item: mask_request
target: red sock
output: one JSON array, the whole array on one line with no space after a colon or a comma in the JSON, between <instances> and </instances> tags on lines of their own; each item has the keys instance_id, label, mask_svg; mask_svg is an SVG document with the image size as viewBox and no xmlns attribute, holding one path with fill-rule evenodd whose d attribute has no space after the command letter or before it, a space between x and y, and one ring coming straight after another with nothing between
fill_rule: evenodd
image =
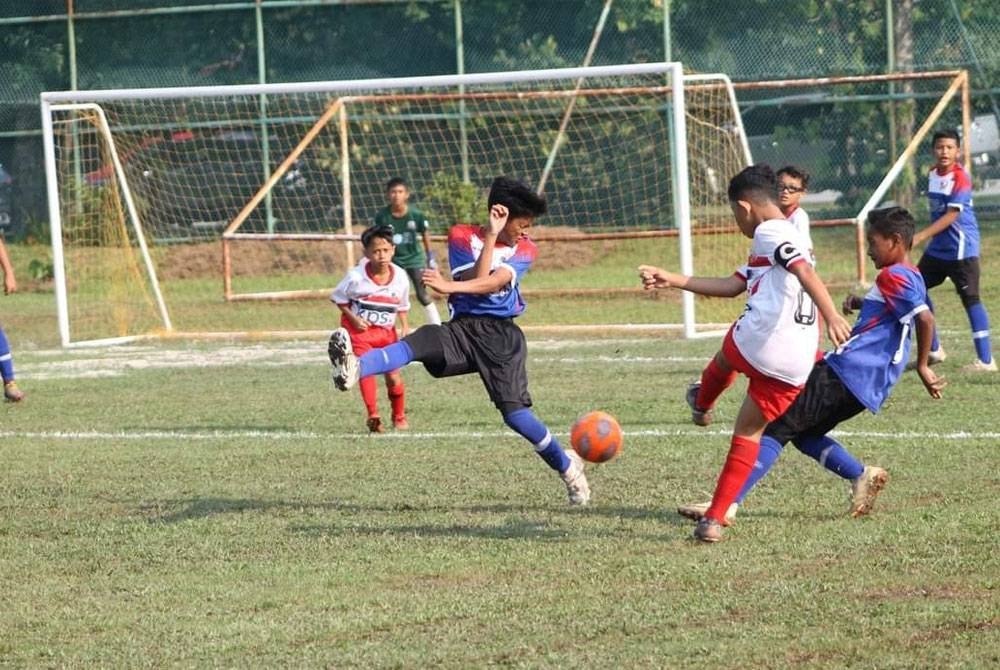
<instances>
[{"instance_id":1,"label":"red sock","mask_svg":"<svg viewBox=\"0 0 1000 670\"><path fill-rule=\"evenodd\" d=\"M704 410L712 409L720 395L735 382L738 373L734 370L725 371L713 358L704 369L701 378L701 386L695 403L698 408Z\"/></svg>"},{"instance_id":2,"label":"red sock","mask_svg":"<svg viewBox=\"0 0 1000 670\"><path fill-rule=\"evenodd\" d=\"M704 516L721 522L726 512L737 496L749 477L757 458L761 444L746 437L734 436L731 441L731 446L725 463L719 477L711 505Z\"/></svg>"},{"instance_id":3,"label":"red sock","mask_svg":"<svg viewBox=\"0 0 1000 670\"><path fill-rule=\"evenodd\" d=\"M393 421L405 417L405 406L404 385L401 380L398 384L392 386L388 386L387 393L391 403Z\"/></svg>"},{"instance_id":4,"label":"red sock","mask_svg":"<svg viewBox=\"0 0 1000 670\"><path fill-rule=\"evenodd\" d=\"M368 413L368 417L378 416L377 399L377 391L376 378L372 376L361 378L358 382L362 397Z\"/></svg>"}]
</instances>

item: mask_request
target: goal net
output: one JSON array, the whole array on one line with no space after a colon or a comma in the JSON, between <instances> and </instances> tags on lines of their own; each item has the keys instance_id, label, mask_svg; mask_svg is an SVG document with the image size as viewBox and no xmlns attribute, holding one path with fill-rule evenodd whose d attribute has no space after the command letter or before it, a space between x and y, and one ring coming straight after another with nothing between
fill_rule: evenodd
<instances>
[{"instance_id":1,"label":"goal net","mask_svg":"<svg viewBox=\"0 0 1000 670\"><path fill-rule=\"evenodd\" d=\"M405 178L432 227L434 248L445 259L444 237L450 224L485 220L484 190L497 174L507 174L544 188L550 211L532 232L540 247L539 259L523 286L530 306L521 323L531 327L588 329L670 327L689 334L729 322L739 307L730 301L699 301L670 292L642 293L634 267L643 262L705 274L727 274L741 261L747 247L731 223L725 192L729 177L751 161L731 84L721 75L683 75L679 63L513 73L287 85L43 94L47 149L62 340L66 343L177 330L185 333L325 330L336 322L334 311L320 302L362 253L356 238L385 204L385 181L394 176ZM95 305L111 305L123 315L115 319L94 318ZM114 270L104 256L115 256L129 271ZM417 308L411 320L419 325L423 316Z\"/></svg>"}]
</instances>

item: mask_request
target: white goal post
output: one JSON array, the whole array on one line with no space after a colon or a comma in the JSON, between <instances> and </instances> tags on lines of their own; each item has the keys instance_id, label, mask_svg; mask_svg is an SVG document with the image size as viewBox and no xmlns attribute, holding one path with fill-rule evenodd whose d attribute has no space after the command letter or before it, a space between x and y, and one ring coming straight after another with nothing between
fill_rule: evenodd
<instances>
[{"instance_id":1,"label":"white goal post","mask_svg":"<svg viewBox=\"0 0 1000 670\"><path fill-rule=\"evenodd\" d=\"M382 202L385 180L404 175L434 213L439 234L450 224L483 215L475 207L492 175L506 173L529 181L545 179L551 208L536 236L544 240L563 240L592 272L567 273L594 281L589 285L527 287L540 295L625 295L644 304L621 316L601 306L563 325L556 316L543 325L574 327L670 327L694 337L702 329L694 296L685 292L678 314L657 319L647 296L637 297L637 284L601 266L601 260L631 253L613 247L611 240L627 240L639 252L693 274L697 257L711 256L693 251L695 238L733 247L724 187L729 177L751 161L732 85L724 75L685 75L680 62L336 82L43 93L41 99L60 335L63 345L170 333L312 330L310 317L298 322L271 305L285 298L324 297L357 257L356 237ZM196 272L191 257L222 241L222 258L211 277ZM723 230L725 235L692 236L693 229Z\"/></svg>"}]
</instances>

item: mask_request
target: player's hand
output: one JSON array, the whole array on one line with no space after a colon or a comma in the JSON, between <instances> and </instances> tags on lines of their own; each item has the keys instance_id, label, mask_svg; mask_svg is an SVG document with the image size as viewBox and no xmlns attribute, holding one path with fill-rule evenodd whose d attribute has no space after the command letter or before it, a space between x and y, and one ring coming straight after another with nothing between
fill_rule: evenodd
<instances>
[{"instance_id":1,"label":"player's hand","mask_svg":"<svg viewBox=\"0 0 1000 670\"><path fill-rule=\"evenodd\" d=\"M647 265L640 265L638 268L639 277L645 290L651 290L661 288L670 288L675 285L673 278L673 274L656 267Z\"/></svg>"},{"instance_id":2,"label":"player's hand","mask_svg":"<svg viewBox=\"0 0 1000 670\"><path fill-rule=\"evenodd\" d=\"M931 397L939 400L942 396L941 390L948 385L945 379L936 375L931 369L929 365L921 366L918 365L917 372L925 388Z\"/></svg>"},{"instance_id":3,"label":"player's hand","mask_svg":"<svg viewBox=\"0 0 1000 670\"><path fill-rule=\"evenodd\" d=\"M442 276L439 270L435 269L426 269L422 271L421 277L422 283L426 286L431 288L440 293L445 294L450 293L450 286L452 282Z\"/></svg>"},{"instance_id":4,"label":"player's hand","mask_svg":"<svg viewBox=\"0 0 1000 670\"><path fill-rule=\"evenodd\" d=\"M848 294L845 298L842 304L842 311L844 315L848 315L853 314L854 310L859 309L863 299L852 294Z\"/></svg>"},{"instance_id":5,"label":"player's hand","mask_svg":"<svg viewBox=\"0 0 1000 670\"><path fill-rule=\"evenodd\" d=\"M17 283L15 278L12 273L5 276L5 285L4 292L8 295L17 292Z\"/></svg>"},{"instance_id":6,"label":"player's hand","mask_svg":"<svg viewBox=\"0 0 1000 670\"><path fill-rule=\"evenodd\" d=\"M490 234L496 236L504 229L509 217L509 209L505 206L501 204L494 204L490 209L488 230Z\"/></svg>"},{"instance_id":7,"label":"player's hand","mask_svg":"<svg viewBox=\"0 0 1000 670\"><path fill-rule=\"evenodd\" d=\"M368 330L371 324L366 320L355 315L354 314L352 321L354 328L358 331L363 332Z\"/></svg>"},{"instance_id":8,"label":"player's hand","mask_svg":"<svg viewBox=\"0 0 1000 670\"><path fill-rule=\"evenodd\" d=\"M845 319L839 315L835 315L836 319L830 319L827 325L827 333L830 340L835 347L839 347L850 337L851 327Z\"/></svg>"}]
</instances>

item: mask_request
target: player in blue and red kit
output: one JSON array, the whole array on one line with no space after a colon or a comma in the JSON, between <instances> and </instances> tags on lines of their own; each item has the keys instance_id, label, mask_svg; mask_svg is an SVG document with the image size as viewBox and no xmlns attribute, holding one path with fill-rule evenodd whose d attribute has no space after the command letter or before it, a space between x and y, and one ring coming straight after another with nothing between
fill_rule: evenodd
<instances>
[{"instance_id":1,"label":"player in blue and red kit","mask_svg":"<svg viewBox=\"0 0 1000 670\"><path fill-rule=\"evenodd\" d=\"M992 356L988 313L980 299L980 234L973 208L971 179L958 160L960 145L958 134L953 129L935 132L932 143L936 164L928 175L928 195L932 224L914 235L914 246L930 239L918 266L929 289L939 286L946 278L951 279L965 309L971 326L973 342L977 358L972 364L965 367L967 371L995 372L998 368ZM932 348L931 361L937 362L945 358L935 332Z\"/></svg>"},{"instance_id":2,"label":"player in blue and red kit","mask_svg":"<svg viewBox=\"0 0 1000 670\"><path fill-rule=\"evenodd\" d=\"M520 282L537 256L537 246L524 234L536 217L546 213L546 200L523 183L506 177L495 178L488 197L489 223L485 226L455 225L449 232L448 245L451 279L445 278L436 270L424 270L422 277L424 284L449 297L451 320L443 325L424 325L394 344L367 352L359 358L353 354L347 330L339 329L331 335L328 351L334 370L334 385L345 391L362 378L396 369L419 360L434 378L477 373L507 425L534 445L536 452L564 480L571 505L586 505L591 495L581 459L575 452L563 450L555 437L531 410L532 401L527 388L525 335L513 320L526 309L520 291Z\"/></svg>"},{"instance_id":3,"label":"player in blue and red kit","mask_svg":"<svg viewBox=\"0 0 1000 670\"><path fill-rule=\"evenodd\" d=\"M887 481L887 473L882 468L864 465L828 434L838 424L864 411L878 412L901 377L910 352L913 327L917 333L917 371L931 398L939 399L946 382L930 369L928 361L935 319L928 305L926 288L920 272L907 261L914 233L914 219L906 209L894 207L870 212L868 219L868 254L879 271L874 285L864 297L848 296L842 305L845 313L861 308L858 318L847 341L816 363L802 391L786 411L766 427L753 471L737 498L738 505L755 483L765 475L779 456L784 445L790 441L800 450L852 484L850 514L854 517L869 513L877 495ZM704 512L699 504L677 508L684 517L699 518ZM732 521L736 508L730 508L727 521Z\"/></svg>"}]
</instances>

